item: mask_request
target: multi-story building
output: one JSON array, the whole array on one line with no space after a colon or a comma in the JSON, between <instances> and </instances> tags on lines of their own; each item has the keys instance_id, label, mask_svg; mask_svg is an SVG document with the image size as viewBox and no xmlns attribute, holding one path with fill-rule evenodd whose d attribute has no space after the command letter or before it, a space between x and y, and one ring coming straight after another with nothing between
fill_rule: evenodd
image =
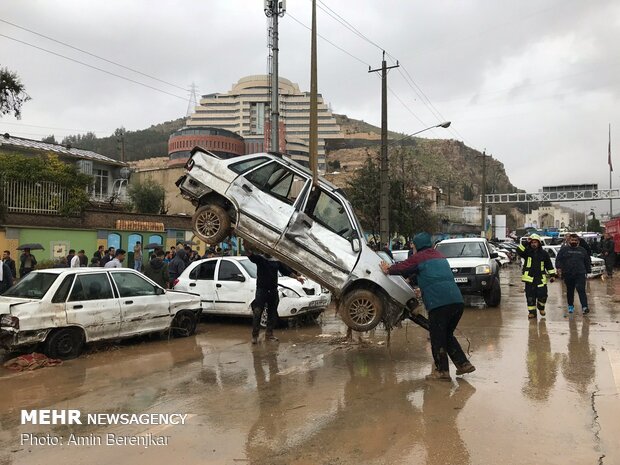
<instances>
[{"instance_id":1,"label":"multi-story building","mask_svg":"<svg viewBox=\"0 0 620 465\"><path fill-rule=\"evenodd\" d=\"M216 93L203 95L199 105L187 121L187 126L206 126L225 129L240 135L245 139L246 153L253 153L265 151L269 144L270 92L269 75L255 75L242 78L225 94ZM280 151L292 152L293 158L307 163L306 150L301 147L309 145L310 92L301 92L299 85L281 77L279 83L280 109ZM318 100L318 147L319 169L325 171L325 139L342 137L341 129L319 93Z\"/></svg>"}]
</instances>

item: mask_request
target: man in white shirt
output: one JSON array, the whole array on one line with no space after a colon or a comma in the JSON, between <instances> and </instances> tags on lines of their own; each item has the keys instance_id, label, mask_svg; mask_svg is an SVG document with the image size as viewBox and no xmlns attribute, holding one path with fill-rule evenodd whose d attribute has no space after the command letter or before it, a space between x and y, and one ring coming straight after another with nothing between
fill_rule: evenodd
<instances>
[{"instance_id":1,"label":"man in white shirt","mask_svg":"<svg viewBox=\"0 0 620 465\"><path fill-rule=\"evenodd\" d=\"M105 264L104 268L123 268L123 266L122 262L124 261L125 257L126 251L122 249L117 249L115 253L115 258Z\"/></svg>"},{"instance_id":2,"label":"man in white shirt","mask_svg":"<svg viewBox=\"0 0 620 465\"><path fill-rule=\"evenodd\" d=\"M82 256L83 257L85 253L85 251L84 250L80 250L76 256L75 254L71 260L70 265L71 268L76 268L81 267Z\"/></svg>"}]
</instances>

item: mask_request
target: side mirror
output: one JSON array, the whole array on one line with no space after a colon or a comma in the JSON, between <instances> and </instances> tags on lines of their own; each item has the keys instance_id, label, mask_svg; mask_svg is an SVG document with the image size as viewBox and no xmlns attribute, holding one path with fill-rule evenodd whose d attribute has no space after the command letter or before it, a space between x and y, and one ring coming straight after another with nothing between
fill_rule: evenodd
<instances>
[{"instance_id":1,"label":"side mirror","mask_svg":"<svg viewBox=\"0 0 620 465\"><path fill-rule=\"evenodd\" d=\"M351 240L351 244L353 252L359 252L361 248L361 244L360 239L356 237Z\"/></svg>"},{"instance_id":2,"label":"side mirror","mask_svg":"<svg viewBox=\"0 0 620 465\"><path fill-rule=\"evenodd\" d=\"M495 259L499 258L499 254L495 252L493 252L490 254L490 258Z\"/></svg>"}]
</instances>

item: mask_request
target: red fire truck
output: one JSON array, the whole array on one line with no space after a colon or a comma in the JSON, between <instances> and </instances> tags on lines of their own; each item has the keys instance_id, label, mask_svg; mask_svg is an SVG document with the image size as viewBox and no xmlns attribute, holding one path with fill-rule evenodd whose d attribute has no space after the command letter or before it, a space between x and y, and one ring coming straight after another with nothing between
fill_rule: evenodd
<instances>
[{"instance_id":1,"label":"red fire truck","mask_svg":"<svg viewBox=\"0 0 620 465\"><path fill-rule=\"evenodd\" d=\"M605 232L611 234L614 240L615 244L615 251L617 254L620 253L620 217L616 217L605 223Z\"/></svg>"}]
</instances>

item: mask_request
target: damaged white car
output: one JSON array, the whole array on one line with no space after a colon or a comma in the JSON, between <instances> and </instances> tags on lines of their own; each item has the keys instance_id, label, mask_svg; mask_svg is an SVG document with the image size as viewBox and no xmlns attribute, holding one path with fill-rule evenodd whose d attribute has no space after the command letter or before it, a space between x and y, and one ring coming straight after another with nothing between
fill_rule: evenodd
<instances>
[{"instance_id":1,"label":"damaged white car","mask_svg":"<svg viewBox=\"0 0 620 465\"><path fill-rule=\"evenodd\" d=\"M148 333L171 330L175 336L186 336L194 333L201 310L201 297L195 294L167 291L134 270L121 268L114 269L92 268L63 268L31 272L16 285L0 296L0 346L10 351L42 344L43 352L51 358L76 358L82 351L85 343L107 339L118 339Z\"/></svg>"},{"instance_id":2,"label":"damaged white car","mask_svg":"<svg viewBox=\"0 0 620 465\"><path fill-rule=\"evenodd\" d=\"M251 304L255 297L257 271L256 264L252 262L246 257L224 257L201 260L192 263L188 266L174 283L174 289L199 293L202 299L204 314L227 315L252 318ZM317 316L324 311L331 301L331 295L317 283L307 279L303 285L295 279L281 275L278 280L279 303L278 308L278 317L282 319L294 318L305 315ZM261 320L261 325L266 326L267 311L264 311Z\"/></svg>"},{"instance_id":3,"label":"damaged white car","mask_svg":"<svg viewBox=\"0 0 620 465\"><path fill-rule=\"evenodd\" d=\"M365 244L362 230L350 204L340 189L320 177L318 185L313 185L311 171L287 158L276 154L252 154L224 160L196 146L186 166L186 173L176 183L184 197L198 207L193 217L194 232L208 244L216 244L228 236L233 228L236 234L257 248L273 256L327 288L338 302L341 317L350 328L360 331L373 329L382 319L389 328L418 305L413 290L401 276L385 276L380 267L381 258Z\"/></svg>"}]
</instances>

